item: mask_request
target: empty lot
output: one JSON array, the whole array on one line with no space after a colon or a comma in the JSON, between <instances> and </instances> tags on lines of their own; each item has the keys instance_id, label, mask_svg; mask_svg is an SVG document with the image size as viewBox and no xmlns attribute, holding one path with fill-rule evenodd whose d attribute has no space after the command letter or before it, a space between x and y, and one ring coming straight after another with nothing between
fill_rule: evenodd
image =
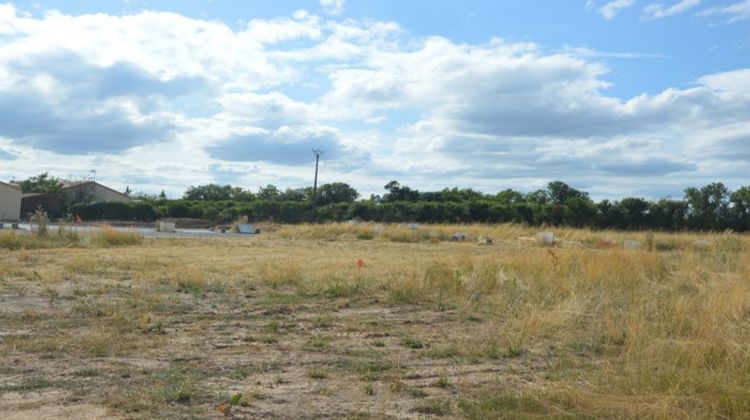
<instances>
[{"instance_id":1,"label":"empty lot","mask_svg":"<svg viewBox=\"0 0 750 420\"><path fill-rule=\"evenodd\" d=\"M0 249L0 418L180 417L284 418L399 418L452 417L483 418L531 416L575 417L746 418L750 415L750 240L740 235L680 235L556 230L560 247L540 247L531 237L536 230L518 226L423 226L418 229L371 225L288 226L271 233L245 238L148 238L126 245L81 241L29 249ZM641 240L641 250L622 250L620 245L625 238ZM470 241L446 241L454 231L467 231ZM492 237L492 245L477 244L478 236Z\"/></svg>"}]
</instances>

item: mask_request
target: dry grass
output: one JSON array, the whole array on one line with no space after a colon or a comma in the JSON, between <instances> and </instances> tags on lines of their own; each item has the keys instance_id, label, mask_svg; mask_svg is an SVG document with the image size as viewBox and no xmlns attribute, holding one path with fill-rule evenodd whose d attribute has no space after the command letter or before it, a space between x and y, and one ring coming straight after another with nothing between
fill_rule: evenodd
<instances>
[{"instance_id":1,"label":"dry grass","mask_svg":"<svg viewBox=\"0 0 750 420\"><path fill-rule=\"evenodd\" d=\"M39 249L81 247L112 247L141 244L143 238L138 232L123 232L108 226L102 227L92 234L80 234L73 228L62 225L57 230L43 235L24 233L17 233L13 231L0 231L0 249L14 250L25 249Z\"/></svg>"},{"instance_id":2,"label":"dry grass","mask_svg":"<svg viewBox=\"0 0 750 420\"><path fill-rule=\"evenodd\" d=\"M530 228L515 225L427 226L334 225L285 226L274 233L235 239L142 239L104 231L75 248L36 249L32 246L6 247L18 251L0 251L0 385L0 414L42 405L55 408L71 397L133 417L218 416L217 406L236 417L280 416L387 417L547 417L750 418L750 238L742 235L633 233L553 229L560 243L551 248L537 246ZM9 402L3 394L33 391L47 396L43 402ZM642 250L628 251L620 246L625 239L641 240ZM471 240L461 243L445 242L456 232L467 232ZM472 240L480 236L494 238L494 246L478 245Z\"/></svg>"}]
</instances>

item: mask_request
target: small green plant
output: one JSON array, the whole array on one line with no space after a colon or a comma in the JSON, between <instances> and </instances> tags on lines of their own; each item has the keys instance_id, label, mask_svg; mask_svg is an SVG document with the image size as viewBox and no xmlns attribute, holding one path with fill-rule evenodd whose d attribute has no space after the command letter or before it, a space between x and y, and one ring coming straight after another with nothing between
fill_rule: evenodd
<instances>
[{"instance_id":1,"label":"small green plant","mask_svg":"<svg viewBox=\"0 0 750 420\"><path fill-rule=\"evenodd\" d=\"M448 416L451 412L451 402L447 400L431 400L422 403L415 407L413 411L421 414L425 414L439 416Z\"/></svg>"},{"instance_id":2,"label":"small green plant","mask_svg":"<svg viewBox=\"0 0 750 420\"><path fill-rule=\"evenodd\" d=\"M374 395L375 393L375 389L372 383L367 383L366 385L365 383L364 390L365 394L370 395Z\"/></svg>"},{"instance_id":3,"label":"small green plant","mask_svg":"<svg viewBox=\"0 0 750 420\"><path fill-rule=\"evenodd\" d=\"M324 379L328 377L328 373L323 370L319 369L312 369L308 371L308 376L313 379Z\"/></svg>"},{"instance_id":4,"label":"small green plant","mask_svg":"<svg viewBox=\"0 0 750 420\"><path fill-rule=\"evenodd\" d=\"M420 349L424 348L424 344L418 339L409 337L407 337L401 340L402 347L403 346L412 349Z\"/></svg>"},{"instance_id":5,"label":"small green plant","mask_svg":"<svg viewBox=\"0 0 750 420\"><path fill-rule=\"evenodd\" d=\"M509 343L507 348L504 353L504 357L509 358L514 358L519 357L524 353L523 344L523 339L512 339Z\"/></svg>"},{"instance_id":6,"label":"small green plant","mask_svg":"<svg viewBox=\"0 0 750 420\"><path fill-rule=\"evenodd\" d=\"M330 343L327 337L319 335L316 335L311 337L308 341L308 346L314 351L322 351L330 346Z\"/></svg>"},{"instance_id":7,"label":"small green plant","mask_svg":"<svg viewBox=\"0 0 750 420\"><path fill-rule=\"evenodd\" d=\"M231 407L231 406L235 406L248 407L252 404L244 398L242 393L238 393L232 395L227 402L227 405Z\"/></svg>"},{"instance_id":8,"label":"small green plant","mask_svg":"<svg viewBox=\"0 0 750 420\"><path fill-rule=\"evenodd\" d=\"M450 385L449 379L446 372L443 372L434 384L436 387L444 389L449 387Z\"/></svg>"},{"instance_id":9,"label":"small green plant","mask_svg":"<svg viewBox=\"0 0 750 420\"><path fill-rule=\"evenodd\" d=\"M409 388L407 391L408 394L414 397L421 398L425 397L428 395L427 394L423 389L414 387L415 388Z\"/></svg>"}]
</instances>

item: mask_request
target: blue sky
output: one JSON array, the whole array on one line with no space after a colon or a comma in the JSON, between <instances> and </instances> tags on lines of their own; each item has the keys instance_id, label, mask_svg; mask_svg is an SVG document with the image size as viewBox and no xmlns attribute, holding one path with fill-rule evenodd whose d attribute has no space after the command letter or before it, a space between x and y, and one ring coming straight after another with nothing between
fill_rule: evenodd
<instances>
[{"instance_id":1,"label":"blue sky","mask_svg":"<svg viewBox=\"0 0 750 420\"><path fill-rule=\"evenodd\" d=\"M313 147L325 148L321 180L348 182L365 194L378 193L391 178L416 188L473 187L490 193L509 187L529 192L557 178L589 191L596 198L681 196L683 188L720 180L733 188L750 182L750 0L668 0L408 1L309 0L305 1L85 1L0 2L0 179L22 178L44 171L63 177L96 170L99 179L115 187L180 195L187 186L210 182L229 183L251 189L270 183L286 188L310 185Z\"/></svg>"}]
</instances>

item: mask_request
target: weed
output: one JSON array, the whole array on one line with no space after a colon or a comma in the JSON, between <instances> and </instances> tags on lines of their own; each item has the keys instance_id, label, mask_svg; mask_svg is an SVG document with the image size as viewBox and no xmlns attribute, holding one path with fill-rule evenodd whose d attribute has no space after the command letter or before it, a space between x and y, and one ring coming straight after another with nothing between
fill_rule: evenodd
<instances>
[{"instance_id":1,"label":"weed","mask_svg":"<svg viewBox=\"0 0 750 420\"><path fill-rule=\"evenodd\" d=\"M435 386L439 388L443 388L444 389L449 387L450 386L450 382L447 373L443 372L435 382L434 385Z\"/></svg>"},{"instance_id":2,"label":"weed","mask_svg":"<svg viewBox=\"0 0 750 420\"><path fill-rule=\"evenodd\" d=\"M450 415L451 411L451 402L448 400L428 400L417 405L412 411L422 414L438 416L445 416Z\"/></svg>"},{"instance_id":3,"label":"weed","mask_svg":"<svg viewBox=\"0 0 750 420\"><path fill-rule=\"evenodd\" d=\"M421 349L425 347L423 343L418 339L410 337L406 337L401 340L401 345L408 348L413 349Z\"/></svg>"},{"instance_id":4,"label":"weed","mask_svg":"<svg viewBox=\"0 0 750 420\"><path fill-rule=\"evenodd\" d=\"M422 398L427 396L427 394L423 389L419 388L408 388L407 391L408 394L413 397Z\"/></svg>"},{"instance_id":5,"label":"weed","mask_svg":"<svg viewBox=\"0 0 750 420\"><path fill-rule=\"evenodd\" d=\"M370 396L375 394L375 388L372 383L367 383L366 385L365 383L364 390L365 394L370 395Z\"/></svg>"},{"instance_id":6,"label":"weed","mask_svg":"<svg viewBox=\"0 0 750 420\"><path fill-rule=\"evenodd\" d=\"M244 398L242 393L237 393L235 394L234 394L228 399L226 404L231 407L234 406L248 407L252 404L245 398Z\"/></svg>"},{"instance_id":7,"label":"weed","mask_svg":"<svg viewBox=\"0 0 750 420\"><path fill-rule=\"evenodd\" d=\"M312 369L307 372L308 377L309 377L313 379L324 379L328 377L328 373L323 370L319 369Z\"/></svg>"},{"instance_id":8,"label":"weed","mask_svg":"<svg viewBox=\"0 0 750 420\"><path fill-rule=\"evenodd\" d=\"M93 241L104 247L114 247L132 245L137 245L142 243L143 239L142 235L136 232L124 232L108 226L104 226L93 236Z\"/></svg>"}]
</instances>

